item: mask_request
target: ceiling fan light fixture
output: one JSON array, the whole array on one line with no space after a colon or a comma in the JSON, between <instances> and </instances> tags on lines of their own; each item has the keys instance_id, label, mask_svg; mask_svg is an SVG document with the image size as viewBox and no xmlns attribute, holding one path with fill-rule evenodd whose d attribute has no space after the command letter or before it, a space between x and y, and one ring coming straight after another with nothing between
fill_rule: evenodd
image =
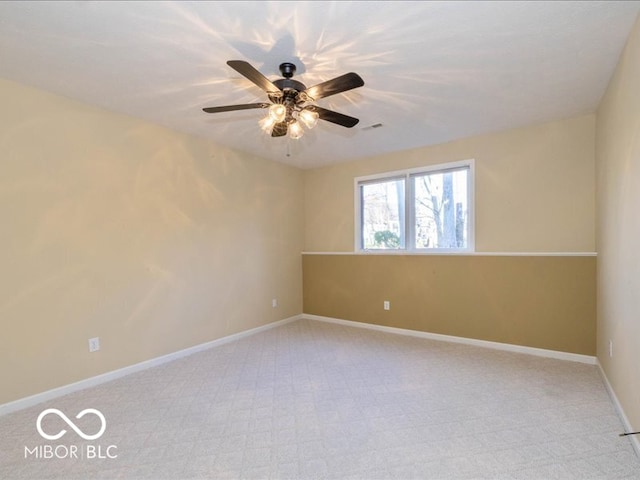
<instances>
[{"instance_id":1,"label":"ceiling fan light fixture","mask_svg":"<svg viewBox=\"0 0 640 480\"><path fill-rule=\"evenodd\" d=\"M269 116L273 119L275 123L279 123L285 120L287 112L285 105L276 103L269 107Z\"/></svg>"},{"instance_id":2,"label":"ceiling fan light fixture","mask_svg":"<svg viewBox=\"0 0 640 480\"><path fill-rule=\"evenodd\" d=\"M302 127L298 121L294 121L289 125L289 129L288 130L290 138L295 139L297 140L303 136L304 132Z\"/></svg>"},{"instance_id":3,"label":"ceiling fan light fixture","mask_svg":"<svg viewBox=\"0 0 640 480\"><path fill-rule=\"evenodd\" d=\"M323 82L308 88L302 83L292 78L296 70L295 64L283 62L280 67L283 78L274 81L270 80L246 61L240 60L228 60L227 64L266 93L270 103L258 102L247 104L219 106L202 108L205 113L214 113L253 109L267 109L267 116L258 122L261 129L274 138L285 136L289 133L290 138L297 139L303 136L304 132L303 125L310 129L314 127L319 119L325 121L348 128L352 128L360 121L356 118L314 105L315 100L351 90L363 86L364 82L358 74L351 72Z\"/></svg>"},{"instance_id":4,"label":"ceiling fan light fixture","mask_svg":"<svg viewBox=\"0 0 640 480\"><path fill-rule=\"evenodd\" d=\"M266 133L270 135L272 132L274 126L277 122L270 114L269 115L260 120L259 123L260 128Z\"/></svg>"},{"instance_id":5,"label":"ceiling fan light fixture","mask_svg":"<svg viewBox=\"0 0 640 480\"><path fill-rule=\"evenodd\" d=\"M316 125L319 117L318 113L310 110L303 109L298 115L299 119L303 122L306 127L310 129L314 128Z\"/></svg>"}]
</instances>

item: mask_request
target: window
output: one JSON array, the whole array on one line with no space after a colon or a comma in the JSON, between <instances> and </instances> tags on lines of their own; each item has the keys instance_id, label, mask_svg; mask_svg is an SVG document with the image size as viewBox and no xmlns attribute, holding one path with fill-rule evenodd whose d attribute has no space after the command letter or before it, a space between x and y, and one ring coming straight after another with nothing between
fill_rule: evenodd
<instances>
[{"instance_id":1,"label":"window","mask_svg":"<svg viewBox=\"0 0 640 480\"><path fill-rule=\"evenodd\" d=\"M440 252L473 251L473 160L372 176L356 178L356 251L397 251Z\"/></svg>"}]
</instances>

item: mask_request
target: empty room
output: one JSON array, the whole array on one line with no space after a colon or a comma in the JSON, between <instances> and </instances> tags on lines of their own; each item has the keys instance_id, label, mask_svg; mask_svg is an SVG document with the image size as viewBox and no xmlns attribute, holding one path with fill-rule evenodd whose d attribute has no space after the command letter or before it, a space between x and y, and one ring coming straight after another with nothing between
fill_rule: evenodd
<instances>
[{"instance_id":1,"label":"empty room","mask_svg":"<svg viewBox=\"0 0 640 480\"><path fill-rule=\"evenodd\" d=\"M57 479L640 479L640 215L640 1L357 1L273 2L179 1L0 1L0 479Z\"/></svg>"}]
</instances>

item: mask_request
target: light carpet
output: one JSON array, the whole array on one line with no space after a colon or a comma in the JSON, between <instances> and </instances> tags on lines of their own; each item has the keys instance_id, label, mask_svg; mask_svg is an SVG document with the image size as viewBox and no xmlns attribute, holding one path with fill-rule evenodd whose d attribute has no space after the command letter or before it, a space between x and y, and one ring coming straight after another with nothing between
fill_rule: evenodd
<instances>
[{"instance_id":1,"label":"light carpet","mask_svg":"<svg viewBox=\"0 0 640 480\"><path fill-rule=\"evenodd\" d=\"M595 366L398 335L308 320L300 320L14 413L0 417L0 478L5 479L381 479L603 479L640 478L640 463L628 439L617 436L624 430ZM63 411L85 435L96 432L101 425L96 414L74 419L85 408L99 409L107 421L103 435L95 440L84 440L56 414L44 416L40 428L49 436L66 429L67 433L58 440L45 440L36 430L36 420L45 407ZM47 444L78 448L84 458L34 458L33 448ZM91 447L105 457L108 453L117 458L91 458L87 453Z\"/></svg>"}]
</instances>

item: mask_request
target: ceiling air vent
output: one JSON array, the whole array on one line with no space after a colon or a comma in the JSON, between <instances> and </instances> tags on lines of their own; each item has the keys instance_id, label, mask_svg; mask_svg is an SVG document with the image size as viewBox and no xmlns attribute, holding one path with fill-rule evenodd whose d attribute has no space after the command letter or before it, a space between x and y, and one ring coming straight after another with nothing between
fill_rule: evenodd
<instances>
[{"instance_id":1,"label":"ceiling air vent","mask_svg":"<svg viewBox=\"0 0 640 480\"><path fill-rule=\"evenodd\" d=\"M365 131L367 130L370 130L379 128L383 127L383 124L381 123L376 123L363 128L361 129Z\"/></svg>"}]
</instances>

